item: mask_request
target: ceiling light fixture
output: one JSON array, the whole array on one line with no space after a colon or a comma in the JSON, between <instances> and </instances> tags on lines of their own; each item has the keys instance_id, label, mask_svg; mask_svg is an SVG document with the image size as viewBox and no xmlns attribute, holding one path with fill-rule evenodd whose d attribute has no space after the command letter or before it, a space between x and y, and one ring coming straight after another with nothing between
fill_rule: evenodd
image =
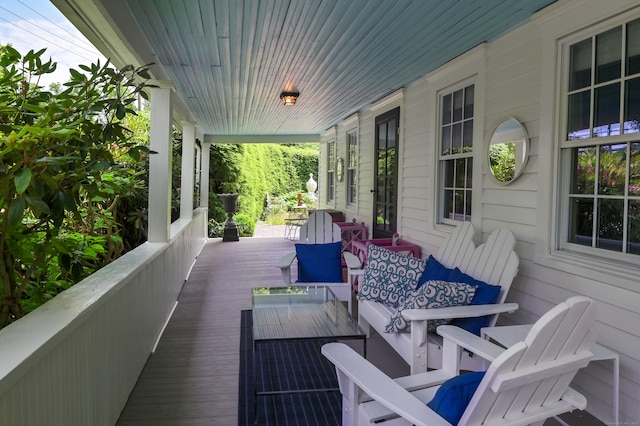
<instances>
[{"instance_id":1,"label":"ceiling light fixture","mask_svg":"<svg viewBox=\"0 0 640 426\"><path fill-rule=\"evenodd\" d=\"M299 95L299 93L297 92L285 92L287 91L280 93L280 98L282 101L283 105L288 106L294 105L296 102Z\"/></svg>"}]
</instances>

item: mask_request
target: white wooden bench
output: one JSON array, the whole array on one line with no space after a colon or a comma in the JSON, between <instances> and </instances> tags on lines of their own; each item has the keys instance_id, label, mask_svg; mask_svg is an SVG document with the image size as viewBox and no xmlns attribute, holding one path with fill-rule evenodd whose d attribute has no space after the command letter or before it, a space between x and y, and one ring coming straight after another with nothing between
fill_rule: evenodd
<instances>
[{"instance_id":1,"label":"white wooden bench","mask_svg":"<svg viewBox=\"0 0 640 426\"><path fill-rule=\"evenodd\" d=\"M469 222L463 222L443 244L435 258L448 268L458 267L461 271L476 279L487 283L502 286L495 304L489 305L472 305L433 309L415 309L403 311L403 317L411 322L410 332L400 333L386 333L385 329L395 308L370 300L358 300L358 322L369 335L371 327L377 331L386 342L409 364L412 374L424 372L429 368L440 369L442 364L442 350L441 339L434 333L427 333L427 325L429 320L463 318L493 315L489 325L494 327L499 313L516 311L519 306L515 303L504 303L513 279L518 271L519 259L514 250L515 238L510 230L503 228L495 230L489 237L486 243L476 247L473 241L473 228ZM465 352L461 361L462 368L466 370L477 370L484 367L482 360ZM354 275L363 273L350 269L350 274Z\"/></svg>"}]
</instances>

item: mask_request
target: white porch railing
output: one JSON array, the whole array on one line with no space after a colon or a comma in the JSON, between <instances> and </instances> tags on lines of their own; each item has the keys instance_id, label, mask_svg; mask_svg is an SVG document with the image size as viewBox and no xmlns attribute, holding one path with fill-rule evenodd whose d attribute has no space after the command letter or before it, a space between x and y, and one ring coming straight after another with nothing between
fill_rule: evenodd
<instances>
[{"instance_id":1,"label":"white porch railing","mask_svg":"<svg viewBox=\"0 0 640 426\"><path fill-rule=\"evenodd\" d=\"M178 295L194 261L206 241L207 209L198 209L189 223L173 223L171 229L172 240L167 243L146 243L95 273L20 320L0 331L0 425L23 426L115 425L144 365L175 305Z\"/></svg>"}]
</instances>

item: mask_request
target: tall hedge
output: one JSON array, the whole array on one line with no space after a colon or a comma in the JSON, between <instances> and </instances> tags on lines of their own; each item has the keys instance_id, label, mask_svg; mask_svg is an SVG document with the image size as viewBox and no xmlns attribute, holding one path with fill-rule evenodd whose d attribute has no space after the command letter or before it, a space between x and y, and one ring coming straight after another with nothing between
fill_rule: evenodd
<instances>
[{"instance_id":1,"label":"tall hedge","mask_svg":"<svg viewBox=\"0 0 640 426\"><path fill-rule=\"evenodd\" d=\"M293 191L304 191L310 172L317 176L318 162L318 149L317 144L283 145L269 144L240 144L236 145L220 144L213 146L211 150L210 195L210 218L220 222L226 219L221 203L215 194L237 192L241 195L238 202L238 213L247 215L254 220L259 220L262 214L267 193L274 197Z\"/></svg>"}]
</instances>

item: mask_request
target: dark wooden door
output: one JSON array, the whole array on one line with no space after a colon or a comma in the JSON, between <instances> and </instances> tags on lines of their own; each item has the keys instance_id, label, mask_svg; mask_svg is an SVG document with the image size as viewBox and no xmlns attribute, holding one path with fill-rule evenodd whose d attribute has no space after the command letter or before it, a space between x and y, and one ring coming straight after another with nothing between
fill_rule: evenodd
<instances>
[{"instance_id":1,"label":"dark wooden door","mask_svg":"<svg viewBox=\"0 0 640 426\"><path fill-rule=\"evenodd\" d=\"M397 158L398 148L398 132L400 108L397 108L377 117L375 121L375 147L374 186L373 190L374 196L373 238L390 238L397 231L397 192L398 184L397 180L398 170Z\"/></svg>"}]
</instances>

